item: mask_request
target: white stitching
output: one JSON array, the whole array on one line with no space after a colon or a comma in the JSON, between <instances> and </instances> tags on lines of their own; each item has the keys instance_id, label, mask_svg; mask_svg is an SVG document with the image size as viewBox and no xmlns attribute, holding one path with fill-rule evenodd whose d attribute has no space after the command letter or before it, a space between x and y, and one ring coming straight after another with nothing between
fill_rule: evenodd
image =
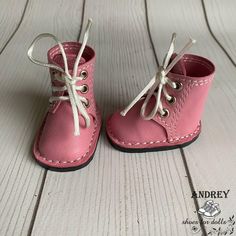
<instances>
[{"instance_id":1,"label":"white stitching","mask_svg":"<svg viewBox=\"0 0 236 236\"><path fill-rule=\"evenodd\" d=\"M40 154L40 158L47 161L51 163L62 163L64 164L77 162L78 161L85 157L89 152L94 138L94 136L96 132L97 124L96 124L94 128L94 132L93 133L92 138L89 145L88 150L84 155L72 161L67 161L51 160L46 158L42 156L40 152L39 153L39 149L36 151Z\"/></svg>"},{"instance_id":2,"label":"white stitching","mask_svg":"<svg viewBox=\"0 0 236 236\"><path fill-rule=\"evenodd\" d=\"M189 135L182 136L178 138L170 139L171 143L173 141L176 141L187 138L194 135L194 134L198 133L199 129L200 131L200 126L199 124L197 128L193 133L187 134Z\"/></svg>"},{"instance_id":3,"label":"white stitching","mask_svg":"<svg viewBox=\"0 0 236 236\"><path fill-rule=\"evenodd\" d=\"M91 140L89 145L88 150L84 155L72 161L67 161L51 160L46 158L42 156L40 152L39 151L38 144L41 134L40 134L38 138L36 147L38 148L36 150L39 154L41 159L45 160L51 163L64 163L62 164L72 163L76 162L82 159L83 158L89 153L90 149L91 146L97 129L97 123L95 123L95 125ZM42 128L41 131L43 128L42 126Z\"/></svg>"},{"instance_id":4,"label":"white stitching","mask_svg":"<svg viewBox=\"0 0 236 236\"><path fill-rule=\"evenodd\" d=\"M208 79L210 80L200 83L194 83L193 86L202 86L210 83L212 80Z\"/></svg>"},{"instance_id":5,"label":"white stitching","mask_svg":"<svg viewBox=\"0 0 236 236\"><path fill-rule=\"evenodd\" d=\"M206 79L204 80L195 80L191 82L197 83L210 82L208 81L212 79Z\"/></svg>"},{"instance_id":6,"label":"white stitching","mask_svg":"<svg viewBox=\"0 0 236 236\"><path fill-rule=\"evenodd\" d=\"M145 145L159 143L166 143L167 141L167 139L163 140L159 141L161 140L155 141L145 142L141 143L143 142L130 143L130 142L127 143L118 139L111 130L110 123L110 121L108 121L108 130L111 136L117 141L122 144L128 145L130 146L141 145ZM184 136L179 137L179 138L170 139L170 142L175 141L177 141L181 139L188 138L190 136L192 136L197 133L200 129L200 125L198 125L196 130L194 132Z\"/></svg>"}]
</instances>

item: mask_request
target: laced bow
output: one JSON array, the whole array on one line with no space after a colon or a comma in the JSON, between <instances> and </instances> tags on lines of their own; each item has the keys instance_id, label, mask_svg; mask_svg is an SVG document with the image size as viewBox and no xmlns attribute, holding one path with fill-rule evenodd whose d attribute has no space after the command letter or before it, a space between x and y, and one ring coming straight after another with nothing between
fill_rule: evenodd
<instances>
[{"instance_id":1,"label":"laced bow","mask_svg":"<svg viewBox=\"0 0 236 236\"><path fill-rule=\"evenodd\" d=\"M172 81L166 76L171 70L184 55L187 50L197 41L190 38L189 42L188 42L172 61L170 62L171 57L174 51L174 45L176 37L176 33L173 33L169 49L165 57L162 65L158 68L158 72L156 74L146 86L134 99L120 114L124 117L134 105L146 94L147 94L145 99L141 108L140 115L144 120L148 120L153 119L156 115L158 111L162 117L167 114L167 110L162 106L161 97L162 91L167 100L169 101L173 98L168 93L165 86L167 84L174 89L178 89L177 83ZM150 100L153 95L155 96L155 102L154 106L152 110L149 114L146 114L146 109L148 104Z\"/></svg>"},{"instance_id":2,"label":"laced bow","mask_svg":"<svg viewBox=\"0 0 236 236\"><path fill-rule=\"evenodd\" d=\"M62 87L57 87L53 86L52 89L54 91L67 91L69 96L63 96L51 97L49 101L51 102L56 101L65 101L69 100L71 104L74 122L74 135L77 136L80 134L79 125L79 114L81 114L85 121L86 127L90 127L90 118L83 104L86 104L88 102L87 99L79 95L76 91L81 91L84 89L83 86L76 86L76 82L82 80L82 77L77 77L77 72L78 66L89 37L89 34L92 23L92 19L89 19L86 28L81 47L79 51L73 68L73 72L72 77L69 72L67 59L65 51L61 42L57 38L57 37L53 35L48 33L44 33L37 36L32 43L28 50L28 56L31 61L36 64L42 66L54 69L61 72L61 76L55 76L54 80L55 79L66 84ZM60 49L62 56L64 64L64 69L56 65L42 62L34 58L32 55L35 44L41 39L46 37L54 39L57 43Z\"/></svg>"}]
</instances>

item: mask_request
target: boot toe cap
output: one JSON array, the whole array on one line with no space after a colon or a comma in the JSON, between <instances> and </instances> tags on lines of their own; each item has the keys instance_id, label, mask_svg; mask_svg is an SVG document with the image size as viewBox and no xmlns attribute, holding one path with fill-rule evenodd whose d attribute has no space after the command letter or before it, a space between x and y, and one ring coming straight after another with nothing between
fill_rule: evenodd
<instances>
[{"instance_id":1,"label":"boot toe cap","mask_svg":"<svg viewBox=\"0 0 236 236\"><path fill-rule=\"evenodd\" d=\"M50 121L50 117L48 117L39 134L36 139L34 146L34 155L37 161L47 166L52 167L62 168L77 166L84 164L92 155L94 151L98 137L99 131L98 132L99 127L92 121L90 127L86 128L84 125L80 126L80 136L74 136L74 131L73 122L64 121L58 122L54 118L53 122Z\"/></svg>"},{"instance_id":2,"label":"boot toe cap","mask_svg":"<svg viewBox=\"0 0 236 236\"><path fill-rule=\"evenodd\" d=\"M166 139L166 133L163 127L159 125L159 124L152 120L147 121L142 119L139 114L139 109L135 107L135 108L129 111L126 116L120 115L120 112L116 112L111 116L107 120L107 134L110 140L119 146L127 148L143 148L151 146L156 146L163 141L163 143Z\"/></svg>"}]
</instances>

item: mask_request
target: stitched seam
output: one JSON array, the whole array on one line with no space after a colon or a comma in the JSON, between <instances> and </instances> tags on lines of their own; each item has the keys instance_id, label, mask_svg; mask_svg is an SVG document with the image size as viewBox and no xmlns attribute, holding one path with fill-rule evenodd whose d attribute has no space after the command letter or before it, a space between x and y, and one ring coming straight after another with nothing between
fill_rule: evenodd
<instances>
[{"instance_id":1,"label":"stitched seam","mask_svg":"<svg viewBox=\"0 0 236 236\"><path fill-rule=\"evenodd\" d=\"M116 137L115 136L111 129L110 124L110 122L108 122L108 130L111 136L117 141L122 144L128 145L130 146L141 145L145 145L159 143L166 143L167 141L167 139L163 140L156 141L142 142L138 142L134 143L122 141ZM195 134L200 130L200 125L198 125L196 130L194 132L184 136L182 136L178 138L171 139L170 141L176 141L184 139L194 135Z\"/></svg>"},{"instance_id":2,"label":"stitched seam","mask_svg":"<svg viewBox=\"0 0 236 236\"><path fill-rule=\"evenodd\" d=\"M167 133L171 138L176 135L176 124L177 122L175 118L177 114L179 114L181 109L183 106L187 96L188 96L190 92L190 88L191 82L190 82L188 83L187 84L187 89L184 89L184 90L182 94L179 99L180 102L176 104L178 105L176 106L175 106L174 110L171 116L173 118L170 118L170 122L169 122L164 121L164 118L161 118L159 115L158 117L162 124L163 122L168 132ZM185 81L187 80L185 79L180 78L182 82ZM168 123L169 123L171 124L169 125Z\"/></svg>"},{"instance_id":3,"label":"stitched seam","mask_svg":"<svg viewBox=\"0 0 236 236\"><path fill-rule=\"evenodd\" d=\"M200 129L200 123L197 127L197 128L194 132L184 136L182 136L178 138L170 139L170 141L179 141L179 140L187 138L194 135L194 134L198 133L198 132Z\"/></svg>"},{"instance_id":4,"label":"stitched seam","mask_svg":"<svg viewBox=\"0 0 236 236\"><path fill-rule=\"evenodd\" d=\"M64 163L62 164L72 163L76 162L80 160L86 156L87 156L90 150L92 143L94 139L95 134L97 129L97 124L96 122L94 129L91 140L89 145L88 150L84 155L72 161L64 161L52 160L48 159L45 157L43 157L39 151L38 144L43 128L42 126L42 128L39 136L37 140L37 151L39 154L41 159L45 160L51 163Z\"/></svg>"},{"instance_id":5,"label":"stitched seam","mask_svg":"<svg viewBox=\"0 0 236 236\"><path fill-rule=\"evenodd\" d=\"M165 118L161 118L159 114L157 115L159 119L163 124L164 122L165 127L166 125L168 129L170 129L170 125L163 119Z\"/></svg>"},{"instance_id":6,"label":"stitched seam","mask_svg":"<svg viewBox=\"0 0 236 236\"><path fill-rule=\"evenodd\" d=\"M189 79L187 80L183 78L176 76L180 81L181 79L181 82L186 82L186 81L190 82L190 83L195 85L198 86L198 84L201 85L204 83L208 83L212 81L214 79L212 78L211 78L203 80L193 80ZM169 78L174 79L174 77L172 76Z\"/></svg>"},{"instance_id":7,"label":"stitched seam","mask_svg":"<svg viewBox=\"0 0 236 236\"><path fill-rule=\"evenodd\" d=\"M180 113L181 109L183 108L184 104L190 93L190 88L191 88L189 83L186 83L186 90L185 88L179 99L180 101L177 105L175 109L174 108L174 113L173 117L171 121L171 124L173 124L173 131L174 135L172 136L171 134L171 141L173 136L176 136L177 130L176 131L177 127L177 122L179 121Z\"/></svg>"},{"instance_id":8,"label":"stitched seam","mask_svg":"<svg viewBox=\"0 0 236 236\"><path fill-rule=\"evenodd\" d=\"M89 64L86 66L81 68L81 70L79 67L78 72L80 72L82 70L87 69L95 64L92 63L90 64Z\"/></svg>"},{"instance_id":9,"label":"stitched seam","mask_svg":"<svg viewBox=\"0 0 236 236\"><path fill-rule=\"evenodd\" d=\"M207 79L203 80L195 80L191 82L197 83L201 83L208 82L212 79Z\"/></svg>"},{"instance_id":10,"label":"stitched seam","mask_svg":"<svg viewBox=\"0 0 236 236\"><path fill-rule=\"evenodd\" d=\"M177 77L180 81L185 83L186 81L190 83L195 85L196 84L200 84L200 85L204 83L208 83L212 81L214 79L212 78L211 78L203 80L191 80L190 78L187 80L183 78L177 76L174 77L172 76L169 78L174 79L176 77Z\"/></svg>"},{"instance_id":11,"label":"stitched seam","mask_svg":"<svg viewBox=\"0 0 236 236\"><path fill-rule=\"evenodd\" d=\"M189 78L188 79L184 79L180 77L177 76L177 77L180 81L184 83L187 82L194 84L193 83L195 84L200 83L211 82L212 80L212 78L207 79L203 80L193 80ZM171 76L170 78L174 80L175 76Z\"/></svg>"},{"instance_id":12,"label":"stitched seam","mask_svg":"<svg viewBox=\"0 0 236 236\"><path fill-rule=\"evenodd\" d=\"M200 80L193 80L189 79L188 81L191 85L198 86L204 85L209 83L214 79L212 78L208 78L210 79ZM178 77L179 80L181 80L181 82L186 82L186 80Z\"/></svg>"},{"instance_id":13,"label":"stitched seam","mask_svg":"<svg viewBox=\"0 0 236 236\"><path fill-rule=\"evenodd\" d=\"M209 81L206 81L202 83L194 83L193 86L202 86L210 83L211 81L212 80L207 80Z\"/></svg>"}]
</instances>

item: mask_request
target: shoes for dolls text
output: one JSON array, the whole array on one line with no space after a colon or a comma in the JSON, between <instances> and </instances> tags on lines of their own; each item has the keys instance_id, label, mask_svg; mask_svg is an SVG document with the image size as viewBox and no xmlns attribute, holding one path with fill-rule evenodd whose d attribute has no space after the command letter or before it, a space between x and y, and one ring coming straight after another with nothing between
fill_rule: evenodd
<instances>
[{"instance_id":1,"label":"shoes for dolls text","mask_svg":"<svg viewBox=\"0 0 236 236\"><path fill-rule=\"evenodd\" d=\"M122 151L133 152L139 152L165 150L172 149L185 146L193 142L199 136L201 129L201 117L210 86L214 76L215 68L212 62L205 58L195 55L185 53L192 45L196 41L191 38L188 44L181 50L179 54L174 54L174 42L177 35L173 34L170 46L163 63L160 67L157 73L153 78L135 99L129 104L127 108L122 111L117 111L107 119L106 131L109 140L114 147Z\"/></svg>"},{"instance_id":2,"label":"shoes for dolls text","mask_svg":"<svg viewBox=\"0 0 236 236\"><path fill-rule=\"evenodd\" d=\"M91 20L89 20L83 40L82 45L78 42L70 42L60 43L54 35L48 34L41 34L34 40L28 51L28 56L33 63L50 68L50 72L52 88L52 95L50 99L50 106L42 125L36 137L33 149L34 156L39 163L43 166L50 169L60 171L66 171L78 169L87 165L91 160L95 151L99 136L101 125L101 116L95 101L93 90L93 83L95 60L95 54L94 50L86 45L88 38L91 25ZM36 42L45 37L53 38L58 44L48 51L48 63L41 62L33 58L32 53Z\"/></svg>"}]
</instances>

